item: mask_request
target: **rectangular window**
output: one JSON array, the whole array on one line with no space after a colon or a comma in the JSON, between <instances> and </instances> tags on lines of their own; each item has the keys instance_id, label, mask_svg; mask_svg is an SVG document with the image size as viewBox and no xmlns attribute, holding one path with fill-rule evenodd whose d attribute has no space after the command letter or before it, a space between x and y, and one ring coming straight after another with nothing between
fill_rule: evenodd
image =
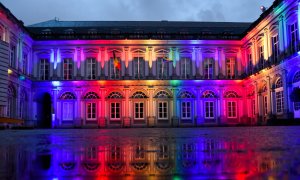
<instances>
[{"instance_id":1,"label":"rectangular window","mask_svg":"<svg viewBox=\"0 0 300 180\"><path fill-rule=\"evenodd\" d=\"M111 111L110 116L111 114L110 118L113 120L119 120L120 118L120 103L118 102L112 102L111 105Z\"/></svg>"},{"instance_id":2,"label":"rectangular window","mask_svg":"<svg viewBox=\"0 0 300 180\"><path fill-rule=\"evenodd\" d=\"M144 103L142 102L138 102L134 103L135 105L135 110L134 108L135 112L134 111L135 116L134 114L135 119L144 119Z\"/></svg>"},{"instance_id":3,"label":"rectangular window","mask_svg":"<svg viewBox=\"0 0 300 180\"><path fill-rule=\"evenodd\" d=\"M133 64L134 70L134 79L143 79L144 77L144 59L139 57L135 57L137 58L134 58Z\"/></svg>"},{"instance_id":4,"label":"rectangular window","mask_svg":"<svg viewBox=\"0 0 300 180\"><path fill-rule=\"evenodd\" d=\"M157 61L157 73L158 79L167 79L168 73L168 66L169 62L163 58L158 58Z\"/></svg>"},{"instance_id":5,"label":"rectangular window","mask_svg":"<svg viewBox=\"0 0 300 180\"><path fill-rule=\"evenodd\" d=\"M63 114L62 112L63 116L63 120L66 121L72 121L73 119L73 102L63 102Z\"/></svg>"},{"instance_id":6,"label":"rectangular window","mask_svg":"<svg viewBox=\"0 0 300 180\"><path fill-rule=\"evenodd\" d=\"M251 53L248 53L248 73L251 74L253 73L253 68L252 55Z\"/></svg>"},{"instance_id":7,"label":"rectangular window","mask_svg":"<svg viewBox=\"0 0 300 180\"><path fill-rule=\"evenodd\" d=\"M227 102L228 112L228 118L237 118L237 109L236 102L234 101L229 101Z\"/></svg>"},{"instance_id":8,"label":"rectangular window","mask_svg":"<svg viewBox=\"0 0 300 180\"><path fill-rule=\"evenodd\" d=\"M226 75L228 79L234 79L235 77L235 58L226 58Z\"/></svg>"},{"instance_id":9,"label":"rectangular window","mask_svg":"<svg viewBox=\"0 0 300 180\"><path fill-rule=\"evenodd\" d=\"M183 102L182 101L181 106L182 119L191 119L191 102Z\"/></svg>"},{"instance_id":10,"label":"rectangular window","mask_svg":"<svg viewBox=\"0 0 300 180\"><path fill-rule=\"evenodd\" d=\"M114 61L113 57L110 61L110 79L120 79L121 75L121 64L120 66L121 62L121 59L119 58L117 58L119 65L118 64L114 64L118 62L114 62Z\"/></svg>"},{"instance_id":11,"label":"rectangular window","mask_svg":"<svg viewBox=\"0 0 300 180\"><path fill-rule=\"evenodd\" d=\"M40 59L40 80L49 80L49 60L47 59Z\"/></svg>"},{"instance_id":12,"label":"rectangular window","mask_svg":"<svg viewBox=\"0 0 300 180\"><path fill-rule=\"evenodd\" d=\"M160 145L159 148L160 149L158 157L160 159L168 159L169 157L169 149L168 145Z\"/></svg>"},{"instance_id":13,"label":"rectangular window","mask_svg":"<svg viewBox=\"0 0 300 180\"><path fill-rule=\"evenodd\" d=\"M112 146L111 149L111 160L120 160L121 158L121 148L120 147L115 145L116 146Z\"/></svg>"},{"instance_id":14,"label":"rectangular window","mask_svg":"<svg viewBox=\"0 0 300 180\"><path fill-rule=\"evenodd\" d=\"M278 61L279 51L279 42L278 35L277 35L273 37L272 38L272 43L273 47L272 45L273 54L274 62L277 62Z\"/></svg>"},{"instance_id":15,"label":"rectangular window","mask_svg":"<svg viewBox=\"0 0 300 180\"><path fill-rule=\"evenodd\" d=\"M264 96L263 99L264 103L263 101L264 105L264 114L267 115L268 113L268 105L267 96Z\"/></svg>"},{"instance_id":16,"label":"rectangular window","mask_svg":"<svg viewBox=\"0 0 300 180\"><path fill-rule=\"evenodd\" d=\"M86 159L89 160L97 160L97 154L98 152L96 147L88 147L86 150Z\"/></svg>"},{"instance_id":17,"label":"rectangular window","mask_svg":"<svg viewBox=\"0 0 300 180\"><path fill-rule=\"evenodd\" d=\"M213 63L214 65L214 59L212 58L206 58L204 61L204 78L207 79L212 79L213 77L214 72L214 68Z\"/></svg>"},{"instance_id":18,"label":"rectangular window","mask_svg":"<svg viewBox=\"0 0 300 180\"><path fill-rule=\"evenodd\" d=\"M15 46L11 46L10 53L10 57L9 66L11 67L15 67L16 65L16 47Z\"/></svg>"},{"instance_id":19,"label":"rectangular window","mask_svg":"<svg viewBox=\"0 0 300 180\"><path fill-rule=\"evenodd\" d=\"M63 76L64 80L70 80L72 79L73 69L73 65L72 60L73 59L67 58L63 60Z\"/></svg>"},{"instance_id":20,"label":"rectangular window","mask_svg":"<svg viewBox=\"0 0 300 180\"><path fill-rule=\"evenodd\" d=\"M87 114L86 112L87 118L87 120L96 120L96 103L90 102L86 104L86 108Z\"/></svg>"},{"instance_id":21,"label":"rectangular window","mask_svg":"<svg viewBox=\"0 0 300 180\"><path fill-rule=\"evenodd\" d=\"M206 102L205 103L205 118L209 119L213 119L214 117L214 102L208 101Z\"/></svg>"},{"instance_id":22,"label":"rectangular window","mask_svg":"<svg viewBox=\"0 0 300 180\"><path fill-rule=\"evenodd\" d=\"M283 91L278 91L280 92L276 92L276 112L279 113L283 113L284 104L282 103L284 103L283 99L284 101L283 95Z\"/></svg>"},{"instance_id":23,"label":"rectangular window","mask_svg":"<svg viewBox=\"0 0 300 180\"><path fill-rule=\"evenodd\" d=\"M137 145L135 149L135 159L137 160L141 160L145 158L145 150L143 146L139 145Z\"/></svg>"},{"instance_id":24,"label":"rectangular window","mask_svg":"<svg viewBox=\"0 0 300 180\"><path fill-rule=\"evenodd\" d=\"M180 66L181 72L181 78L184 79L188 79L190 78L191 70L191 59L189 58L182 58L181 61L181 68Z\"/></svg>"},{"instance_id":25,"label":"rectangular window","mask_svg":"<svg viewBox=\"0 0 300 180\"><path fill-rule=\"evenodd\" d=\"M255 100L252 100L252 114L254 118L256 114L256 110L255 106L256 108Z\"/></svg>"},{"instance_id":26,"label":"rectangular window","mask_svg":"<svg viewBox=\"0 0 300 180\"><path fill-rule=\"evenodd\" d=\"M293 53L297 52L298 36L298 24L296 21L294 24L290 25L290 31L291 41L290 46Z\"/></svg>"},{"instance_id":27,"label":"rectangular window","mask_svg":"<svg viewBox=\"0 0 300 180\"><path fill-rule=\"evenodd\" d=\"M6 110L5 112L6 107L4 106L0 106L0 117L5 117L6 115Z\"/></svg>"},{"instance_id":28,"label":"rectangular window","mask_svg":"<svg viewBox=\"0 0 300 180\"><path fill-rule=\"evenodd\" d=\"M87 78L91 80L96 79L96 59L94 58L88 58L87 61Z\"/></svg>"},{"instance_id":29,"label":"rectangular window","mask_svg":"<svg viewBox=\"0 0 300 180\"><path fill-rule=\"evenodd\" d=\"M294 110L296 111L300 110L300 102L294 102Z\"/></svg>"},{"instance_id":30,"label":"rectangular window","mask_svg":"<svg viewBox=\"0 0 300 180\"><path fill-rule=\"evenodd\" d=\"M27 60L28 56L29 55L25 54L23 56L23 62L22 66L23 64L22 68L22 72L25 74L27 74L27 66L28 58Z\"/></svg>"},{"instance_id":31,"label":"rectangular window","mask_svg":"<svg viewBox=\"0 0 300 180\"><path fill-rule=\"evenodd\" d=\"M158 105L158 119L168 119L168 102L159 102Z\"/></svg>"},{"instance_id":32,"label":"rectangular window","mask_svg":"<svg viewBox=\"0 0 300 180\"><path fill-rule=\"evenodd\" d=\"M194 150L194 145L192 144L183 144L182 148L183 152L183 159L191 159L195 156L193 156L194 152L193 154Z\"/></svg>"},{"instance_id":33,"label":"rectangular window","mask_svg":"<svg viewBox=\"0 0 300 180\"><path fill-rule=\"evenodd\" d=\"M259 56L260 60L264 60L264 47L262 44L259 48Z\"/></svg>"}]
</instances>

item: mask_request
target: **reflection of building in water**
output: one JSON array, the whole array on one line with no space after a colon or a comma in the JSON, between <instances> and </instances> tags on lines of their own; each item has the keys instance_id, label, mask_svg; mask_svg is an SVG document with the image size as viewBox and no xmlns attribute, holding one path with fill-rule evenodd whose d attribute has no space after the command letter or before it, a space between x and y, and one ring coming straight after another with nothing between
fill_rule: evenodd
<instances>
[{"instance_id":1,"label":"reflection of building in water","mask_svg":"<svg viewBox=\"0 0 300 180\"><path fill-rule=\"evenodd\" d=\"M1 148L0 175L1 179L10 178L34 179L49 178L55 178L59 179L63 178L88 177L106 177L121 176L125 177L130 176L134 177L151 176L155 177L168 176L186 176L224 178L243 178L256 176L266 172L271 172L277 168L282 168L282 162L280 153L276 152L253 152L246 148L246 143L228 142L224 142L211 139L176 142L161 141L155 144L150 143L144 139L141 141L137 141L137 143L104 145L72 148L71 147L59 148L53 148L49 150L40 149L34 153L27 152L25 146L12 150L9 148Z\"/></svg>"},{"instance_id":2,"label":"reflection of building in water","mask_svg":"<svg viewBox=\"0 0 300 180\"><path fill-rule=\"evenodd\" d=\"M0 3L0 54L2 71L0 73L0 116L4 117L25 120L25 125L43 127L130 127L191 126L233 124L265 124L271 120L277 119L285 120L293 118L300 118L300 106L299 29L298 0L276 0L271 7L262 14L258 20L253 23L199 22L109 22L97 21L92 23L87 21L80 22L52 20L26 27Z\"/></svg>"}]
</instances>

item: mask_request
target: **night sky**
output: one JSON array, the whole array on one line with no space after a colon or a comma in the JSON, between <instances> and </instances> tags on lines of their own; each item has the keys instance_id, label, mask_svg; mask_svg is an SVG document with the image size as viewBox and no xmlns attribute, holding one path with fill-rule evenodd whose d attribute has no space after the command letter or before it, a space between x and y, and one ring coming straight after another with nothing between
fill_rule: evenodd
<instances>
[{"instance_id":1,"label":"night sky","mask_svg":"<svg viewBox=\"0 0 300 180\"><path fill-rule=\"evenodd\" d=\"M252 22L258 18L261 13L260 6L263 5L267 7L271 6L273 0L0 0L6 7L10 9L13 14L27 25L49 20L57 17L61 20L77 20L104 21L112 21L117 20L121 21L126 20L150 20L158 21L162 20L177 21L221 21L244 22Z\"/></svg>"}]
</instances>

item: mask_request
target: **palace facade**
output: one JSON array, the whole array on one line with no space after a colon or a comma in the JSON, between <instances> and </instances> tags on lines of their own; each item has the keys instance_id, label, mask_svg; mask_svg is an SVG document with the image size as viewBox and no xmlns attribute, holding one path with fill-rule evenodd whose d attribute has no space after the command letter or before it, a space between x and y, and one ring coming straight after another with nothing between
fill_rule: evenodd
<instances>
[{"instance_id":1,"label":"palace facade","mask_svg":"<svg viewBox=\"0 0 300 180\"><path fill-rule=\"evenodd\" d=\"M298 10L300 6L298 0L275 0L271 7L264 11L254 23L207 22L135 21L114 22L106 21L60 21L56 19L25 27L7 8L0 4L0 104L0 115L5 118L23 120L24 126L45 127L153 127L172 127L218 125L234 125L239 124L254 125L280 121L296 121L300 116L300 106L299 17ZM115 65L116 58L119 62L120 68Z\"/></svg>"}]
</instances>

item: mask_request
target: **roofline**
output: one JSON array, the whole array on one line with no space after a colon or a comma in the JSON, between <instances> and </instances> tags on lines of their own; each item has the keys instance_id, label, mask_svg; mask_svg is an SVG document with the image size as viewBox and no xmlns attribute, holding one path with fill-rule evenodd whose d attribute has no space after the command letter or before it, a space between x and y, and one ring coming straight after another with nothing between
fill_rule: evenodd
<instances>
[{"instance_id":1,"label":"roofline","mask_svg":"<svg viewBox=\"0 0 300 180\"><path fill-rule=\"evenodd\" d=\"M274 8L278 6L284 0L275 0L271 6L264 12L260 15L260 17L252 23L249 24L251 24L249 28L246 29L244 33L241 34L241 40L246 37L247 34L251 31L265 18L274 10ZM0 8L4 9L5 12L22 28L26 31L31 38L32 38L33 34L27 29L30 28L39 28L37 27L29 27L32 25L27 26L25 26L23 21L20 20L13 15L8 8L6 8L0 1ZM194 23L199 23L199 21L167 21L161 20L163 21L148 21L151 22L189 22L191 23L196 22ZM214 23L248 23L246 22L211 22ZM130 22L147 22L145 21L127 21ZM205 23L211 23L208 21L202 21ZM98 22L96 21L86 21L89 22ZM125 22L123 21L114 21L117 22ZM84 21L77 21L80 22L86 22ZM65 22L69 22L67 21L66 21ZM63 22L65 21L61 21ZM107 22L109 22L108 20ZM31 24L33 25L35 24Z\"/></svg>"},{"instance_id":2,"label":"roofline","mask_svg":"<svg viewBox=\"0 0 300 180\"><path fill-rule=\"evenodd\" d=\"M272 12L275 8L276 7L282 2L284 1L282 0L275 0L271 6L265 11L261 14L259 18L252 23L248 29L246 29L246 30L242 35L241 33L242 38L245 38L249 32L253 30L258 24Z\"/></svg>"},{"instance_id":3,"label":"roofline","mask_svg":"<svg viewBox=\"0 0 300 180\"><path fill-rule=\"evenodd\" d=\"M16 17L15 16L12 12L11 14L11 11L7 8L0 2L0 9L3 9L8 16L12 18L12 20L16 22L19 26L20 27L32 38L32 37L30 32L24 24L24 22L20 20Z\"/></svg>"}]
</instances>

